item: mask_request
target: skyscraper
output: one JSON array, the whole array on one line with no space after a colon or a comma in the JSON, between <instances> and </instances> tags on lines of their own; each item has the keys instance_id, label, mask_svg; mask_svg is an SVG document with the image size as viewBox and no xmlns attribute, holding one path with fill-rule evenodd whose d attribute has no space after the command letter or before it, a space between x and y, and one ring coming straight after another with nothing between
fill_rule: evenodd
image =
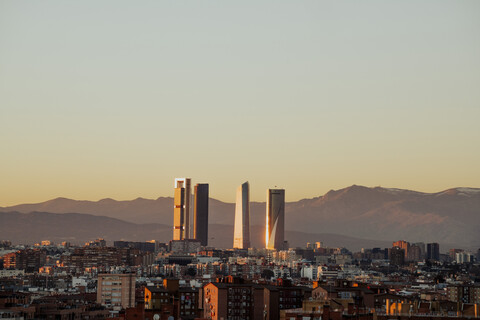
<instances>
[{"instance_id":1,"label":"skyscraper","mask_svg":"<svg viewBox=\"0 0 480 320\"><path fill-rule=\"evenodd\" d=\"M392 247L398 247L404 250L405 258L406 260L408 257L408 252L410 248L410 243L404 240L400 240L392 243Z\"/></svg>"},{"instance_id":2,"label":"skyscraper","mask_svg":"<svg viewBox=\"0 0 480 320\"><path fill-rule=\"evenodd\" d=\"M426 259L431 260L439 261L440 259L439 244L437 243L428 243L427 246L427 255Z\"/></svg>"},{"instance_id":3,"label":"skyscraper","mask_svg":"<svg viewBox=\"0 0 480 320\"><path fill-rule=\"evenodd\" d=\"M174 223L173 240L182 240L190 238L190 230L189 226L190 220L190 203L191 191L190 187L191 183L191 178L176 178L174 188L175 186L174 199Z\"/></svg>"},{"instance_id":4,"label":"skyscraper","mask_svg":"<svg viewBox=\"0 0 480 320\"><path fill-rule=\"evenodd\" d=\"M234 242L233 247L240 249L248 249L250 246L250 239L249 220L250 216L249 211L249 183L245 182L237 188L236 201L235 213L234 230Z\"/></svg>"},{"instance_id":5,"label":"skyscraper","mask_svg":"<svg viewBox=\"0 0 480 320\"><path fill-rule=\"evenodd\" d=\"M194 188L194 238L201 243L202 246L208 246L208 219L209 197L209 184L197 184Z\"/></svg>"},{"instance_id":6,"label":"skyscraper","mask_svg":"<svg viewBox=\"0 0 480 320\"><path fill-rule=\"evenodd\" d=\"M266 249L274 249L276 250L283 249L284 245L285 211L285 189L268 189L267 192L266 217Z\"/></svg>"}]
</instances>

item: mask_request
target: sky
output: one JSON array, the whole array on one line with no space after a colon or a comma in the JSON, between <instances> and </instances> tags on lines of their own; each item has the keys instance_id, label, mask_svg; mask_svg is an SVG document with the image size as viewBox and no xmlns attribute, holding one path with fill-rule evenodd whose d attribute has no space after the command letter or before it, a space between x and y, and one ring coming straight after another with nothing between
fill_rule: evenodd
<instances>
[{"instance_id":1,"label":"sky","mask_svg":"<svg viewBox=\"0 0 480 320\"><path fill-rule=\"evenodd\" d=\"M191 177L193 183L210 183L210 197L234 203L236 186L249 180L252 200L264 202L267 188L285 188L287 201L309 198L352 185L381 186L436 192L455 187L480 187L480 1L474 1L202 1L0 1L0 206L38 202L62 196L80 200L152 198L173 196L174 177Z\"/></svg>"}]
</instances>

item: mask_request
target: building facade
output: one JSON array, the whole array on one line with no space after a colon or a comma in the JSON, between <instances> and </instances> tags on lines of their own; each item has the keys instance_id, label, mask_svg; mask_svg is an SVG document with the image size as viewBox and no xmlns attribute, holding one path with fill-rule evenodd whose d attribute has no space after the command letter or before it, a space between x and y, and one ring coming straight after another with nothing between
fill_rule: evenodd
<instances>
[{"instance_id":1,"label":"building facade","mask_svg":"<svg viewBox=\"0 0 480 320\"><path fill-rule=\"evenodd\" d=\"M199 307L199 289L190 287L179 287L179 279L164 279L163 286L147 286L144 291L145 299L145 310L153 311L151 313L159 315L158 319L170 319L169 316L172 316L176 319L192 320L198 318L201 314Z\"/></svg>"},{"instance_id":2,"label":"building facade","mask_svg":"<svg viewBox=\"0 0 480 320\"><path fill-rule=\"evenodd\" d=\"M209 200L209 184L197 184L194 188L194 238L201 243L202 246L208 246L208 222Z\"/></svg>"},{"instance_id":3,"label":"building facade","mask_svg":"<svg viewBox=\"0 0 480 320\"><path fill-rule=\"evenodd\" d=\"M390 264L392 265L401 266L405 264L405 250L397 246L393 246L390 253Z\"/></svg>"},{"instance_id":4,"label":"building facade","mask_svg":"<svg viewBox=\"0 0 480 320\"><path fill-rule=\"evenodd\" d=\"M480 304L480 286L468 285L456 285L452 286L447 286L447 297L448 301L460 303L465 303Z\"/></svg>"},{"instance_id":5,"label":"building facade","mask_svg":"<svg viewBox=\"0 0 480 320\"><path fill-rule=\"evenodd\" d=\"M285 189L268 189L267 192L266 217L266 248L269 249L281 250L284 249L284 245L285 211Z\"/></svg>"},{"instance_id":6,"label":"building facade","mask_svg":"<svg viewBox=\"0 0 480 320\"><path fill-rule=\"evenodd\" d=\"M3 256L3 266L5 269L16 270L23 270L28 273L38 272L39 268L46 264L46 252L42 250L36 249L28 249L10 253Z\"/></svg>"},{"instance_id":7,"label":"building facade","mask_svg":"<svg viewBox=\"0 0 480 320\"><path fill-rule=\"evenodd\" d=\"M395 247L397 247L404 250L405 261L406 260L408 259L408 257L410 247L410 243L404 240L400 240L392 243L392 248Z\"/></svg>"},{"instance_id":8,"label":"building facade","mask_svg":"<svg viewBox=\"0 0 480 320\"><path fill-rule=\"evenodd\" d=\"M239 249L248 249L250 246L250 225L249 221L250 217L249 194L249 183L245 182L237 188L236 201L235 213L234 232L234 242L233 247Z\"/></svg>"},{"instance_id":9,"label":"building facade","mask_svg":"<svg viewBox=\"0 0 480 320\"><path fill-rule=\"evenodd\" d=\"M428 243L427 246L427 257L425 257L429 260L432 260L439 261L440 259L439 244L437 243Z\"/></svg>"},{"instance_id":10,"label":"building facade","mask_svg":"<svg viewBox=\"0 0 480 320\"><path fill-rule=\"evenodd\" d=\"M311 295L311 289L305 287L293 286L289 283L277 283L277 285L262 285L251 283L246 283L238 282L235 278L233 282L213 282L206 284L203 288L203 317L207 319L218 320L222 319L227 320L275 320L280 318L280 310L288 309L301 308L303 299L308 299Z\"/></svg>"},{"instance_id":11,"label":"building facade","mask_svg":"<svg viewBox=\"0 0 480 320\"><path fill-rule=\"evenodd\" d=\"M182 240L190 238L190 208L191 186L191 178L176 178L174 188L174 221L173 240Z\"/></svg>"},{"instance_id":12,"label":"building facade","mask_svg":"<svg viewBox=\"0 0 480 320\"><path fill-rule=\"evenodd\" d=\"M136 279L135 274L98 274L97 291L97 302L105 306L112 307L117 310L124 308L135 307L135 283Z\"/></svg>"},{"instance_id":13,"label":"building facade","mask_svg":"<svg viewBox=\"0 0 480 320\"><path fill-rule=\"evenodd\" d=\"M246 320L263 319L264 310L263 299L263 287L247 284L213 283L209 283L203 287L204 304L203 308L204 312L203 318L215 320L225 319L240 320Z\"/></svg>"}]
</instances>

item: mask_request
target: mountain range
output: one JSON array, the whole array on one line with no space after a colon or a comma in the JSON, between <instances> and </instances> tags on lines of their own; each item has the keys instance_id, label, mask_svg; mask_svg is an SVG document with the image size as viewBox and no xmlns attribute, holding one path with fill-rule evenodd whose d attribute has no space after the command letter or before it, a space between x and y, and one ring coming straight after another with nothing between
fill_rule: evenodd
<instances>
[{"instance_id":1,"label":"mountain range","mask_svg":"<svg viewBox=\"0 0 480 320\"><path fill-rule=\"evenodd\" d=\"M168 242L172 238L171 226L156 223L136 224L109 217L71 213L62 214L39 212L28 213L10 212L0 212L0 234L3 239L7 239L15 243L21 243L32 244L46 238L57 243L64 241L78 244L98 238L103 238L109 241L119 240L134 241L144 241L154 239L161 242ZM290 241L291 246L305 246L306 242L313 242L322 240L325 245L340 247L346 247L352 250L358 250L363 247L389 246L390 242L370 240L332 234L313 234L291 231L286 231L286 236ZM233 225L209 224L209 245L214 247L223 248L231 247L233 243ZM251 238L252 246L259 248L264 246L264 229L260 226L251 226Z\"/></svg>"},{"instance_id":2,"label":"mountain range","mask_svg":"<svg viewBox=\"0 0 480 320\"><path fill-rule=\"evenodd\" d=\"M347 244L364 247L381 246L395 240L404 239L411 242L438 242L453 247L480 248L480 188L455 188L436 193L425 193L408 190L377 187L372 188L354 185L343 189L330 191L324 195L315 198L286 203L286 237L291 246L303 245L307 242L322 241L333 246L339 246ZM0 208L0 238L13 240L18 232L23 231L24 242L37 241L44 239L72 237L79 241L87 240L97 237L103 237L107 239L143 240L154 239L167 242L171 237L171 228L173 217L173 197L161 197L155 200L140 198L129 201L118 201L111 199L103 199L99 201L80 201L63 198L59 198L36 204L24 204ZM210 237L217 239L220 247L229 246L234 218L234 205L210 198ZM265 223L265 203L252 201L250 209L252 232L258 239L252 239L253 245L262 246L263 227ZM216 241L212 239L210 244L215 245ZM70 224L77 227L68 229Z\"/></svg>"}]
</instances>

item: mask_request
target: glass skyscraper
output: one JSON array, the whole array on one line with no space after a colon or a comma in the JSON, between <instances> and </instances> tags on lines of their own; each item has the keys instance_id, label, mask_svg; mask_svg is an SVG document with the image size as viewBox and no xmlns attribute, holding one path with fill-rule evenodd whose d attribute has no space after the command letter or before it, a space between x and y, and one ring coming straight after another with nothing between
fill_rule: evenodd
<instances>
[{"instance_id":1,"label":"glass skyscraper","mask_svg":"<svg viewBox=\"0 0 480 320\"><path fill-rule=\"evenodd\" d=\"M208 246L208 222L209 200L209 184L196 184L194 188L194 233L193 237L200 242L202 246Z\"/></svg>"},{"instance_id":2,"label":"glass skyscraper","mask_svg":"<svg viewBox=\"0 0 480 320\"><path fill-rule=\"evenodd\" d=\"M285 189L268 189L267 192L266 217L266 248L269 249L282 250L284 246L285 212Z\"/></svg>"},{"instance_id":3,"label":"glass skyscraper","mask_svg":"<svg viewBox=\"0 0 480 320\"><path fill-rule=\"evenodd\" d=\"M249 221L250 217L249 198L249 183L245 182L237 188L236 201L235 213L234 230L234 243L232 247L240 249L248 249L250 246L250 232L249 228L250 226Z\"/></svg>"}]
</instances>

